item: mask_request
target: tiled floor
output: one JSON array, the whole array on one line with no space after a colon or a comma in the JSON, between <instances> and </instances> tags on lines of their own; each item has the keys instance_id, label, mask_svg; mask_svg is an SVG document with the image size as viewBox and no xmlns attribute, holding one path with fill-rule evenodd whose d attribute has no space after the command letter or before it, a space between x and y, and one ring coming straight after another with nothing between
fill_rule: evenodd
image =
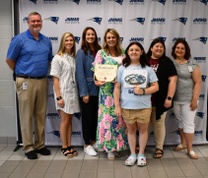
<instances>
[{"instance_id":1,"label":"tiled floor","mask_svg":"<svg viewBox=\"0 0 208 178\"><path fill-rule=\"evenodd\" d=\"M170 177L174 178L191 177L197 178L206 177L208 178L208 145L194 146L194 150L199 156L199 160L193 160L187 157L185 150L178 152L171 151L173 147L165 147L165 153L163 159L153 159L152 156L154 149L153 147L147 147L146 151L147 161L148 162L146 167L139 167L135 165L131 167L124 166L124 160L128 157L128 152L125 152L122 157L118 158L113 161L108 160L105 153L99 153L99 156L95 157L91 157L84 154L82 147L76 147L80 156L70 159L63 157L58 147L48 147L53 153L49 156L41 156L36 160L28 160L24 155L21 147L17 152L13 152L15 145L5 146L7 145L0 145L0 178L7 178L5 177L14 178L149 178L147 177L156 178L161 178Z\"/></svg>"}]
</instances>

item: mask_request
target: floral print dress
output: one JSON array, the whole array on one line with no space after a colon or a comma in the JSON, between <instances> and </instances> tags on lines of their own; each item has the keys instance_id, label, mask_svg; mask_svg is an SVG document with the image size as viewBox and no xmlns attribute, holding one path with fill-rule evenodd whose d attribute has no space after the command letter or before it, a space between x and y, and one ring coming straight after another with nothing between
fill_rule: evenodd
<instances>
[{"instance_id":1,"label":"floral print dress","mask_svg":"<svg viewBox=\"0 0 208 178\"><path fill-rule=\"evenodd\" d=\"M113 90L114 92L114 83L109 82L105 82L107 83L99 88L99 103L98 118L98 122L96 139L98 147L99 148L103 148L106 152L115 151L122 151L128 149L127 133L127 129L122 117L117 117L114 113L115 108L114 101ZM120 60L120 62L118 62L108 55L103 49L99 50L96 56L95 61L92 65L101 64L116 65L119 67L123 57L125 57L123 55L119 56Z\"/></svg>"}]
</instances>

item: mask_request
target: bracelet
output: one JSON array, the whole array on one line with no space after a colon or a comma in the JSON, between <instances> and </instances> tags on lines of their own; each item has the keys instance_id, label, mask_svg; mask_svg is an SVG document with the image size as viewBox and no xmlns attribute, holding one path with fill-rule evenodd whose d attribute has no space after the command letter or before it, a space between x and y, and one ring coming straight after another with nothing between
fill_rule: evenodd
<instances>
[{"instance_id":1,"label":"bracelet","mask_svg":"<svg viewBox=\"0 0 208 178\"><path fill-rule=\"evenodd\" d=\"M60 96L56 98L57 101L62 99L62 97Z\"/></svg>"},{"instance_id":2,"label":"bracelet","mask_svg":"<svg viewBox=\"0 0 208 178\"><path fill-rule=\"evenodd\" d=\"M145 95L145 90L146 89L142 88L143 92L143 95Z\"/></svg>"}]
</instances>

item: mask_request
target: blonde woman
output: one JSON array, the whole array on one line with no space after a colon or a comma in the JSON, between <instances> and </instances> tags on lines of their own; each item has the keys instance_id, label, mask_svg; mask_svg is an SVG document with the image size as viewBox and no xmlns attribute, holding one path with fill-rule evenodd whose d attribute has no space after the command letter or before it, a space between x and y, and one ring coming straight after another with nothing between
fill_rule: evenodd
<instances>
[{"instance_id":1,"label":"blonde woman","mask_svg":"<svg viewBox=\"0 0 208 178\"><path fill-rule=\"evenodd\" d=\"M77 151L72 148L71 145L72 123L73 114L79 112L78 92L75 80L75 42L73 34L67 32L63 34L61 39L60 46L58 52L54 57L52 61L50 75L53 76L54 94L56 108L59 114L61 119L60 126L60 132L62 143L62 148L61 150L64 156L67 156L71 158L78 155Z\"/></svg>"},{"instance_id":2,"label":"blonde woman","mask_svg":"<svg viewBox=\"0 0 208 178\"><path fill-rule=\"evenodd\" d=\"M96 141L97 139L97 144L99 149L104 149L107 153L108 159L112 160L115 158L115 154L120 151L124 150L128 148L127 133L126 126L121 116L117 117L114 113L115 108L113 91L114 89L114 82L97 81L96 79L95 83L99 88L99 102L98 119L97 136ZM103 49L99 50L95 58L93 65L100 64L116 65L118 67L120 66L124 57L124 52L121 47L120 37L117 31L112 28L110 28L105 31Z\"/></svg>"}]
</instances>

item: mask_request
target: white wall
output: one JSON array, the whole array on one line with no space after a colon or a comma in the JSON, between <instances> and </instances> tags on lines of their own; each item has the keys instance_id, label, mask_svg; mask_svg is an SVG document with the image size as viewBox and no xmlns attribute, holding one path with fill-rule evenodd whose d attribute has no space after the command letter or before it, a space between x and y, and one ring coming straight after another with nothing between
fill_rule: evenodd
<instances>
[{"instance_id":1,"label":"white wall","mask_svg":"<svg viewBox=\"0 0 208 178\"><path fill-rule=\"evenodd\" d=\"M15 143L16 130L15 113L15 108L14 83L12 77L12 73L5 61L8 46L13 35L12 9L12 0L6 0L4 1L0 1L0 55L0 144L5 143L9 143L13 142Z\"/></svg>"}]
</instances>

